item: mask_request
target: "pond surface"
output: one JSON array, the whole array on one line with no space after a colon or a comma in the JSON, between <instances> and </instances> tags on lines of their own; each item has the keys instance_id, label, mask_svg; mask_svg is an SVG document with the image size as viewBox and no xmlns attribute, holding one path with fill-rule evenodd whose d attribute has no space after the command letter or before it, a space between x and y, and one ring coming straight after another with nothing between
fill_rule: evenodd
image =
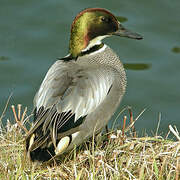
<instances>
[{"instance_id":1,"label":"pond surface","mask_svg":"<svg viewBox=\"0 0 180 180\"><path fill-rule=\"evenodd\" d=\"M68 45L71 22L78 12L87 7L100 7L107 8L117 16L123 16L127 21L123 23L125 27L141 34L144 36L144 40L138 41L130 39L114 37L105 40L105 43L109 45L120 57L123 62L129 64L138 63L151 65L151 68L144 70L127 70L128 85L126 94L117 113L129 105L132 107L135 118L145 107L146 110L136 123L136 127L140 135L145 132L151 133L156 131L159 117L159 113L161 113L161 122L159 131L163 134L167 133L169 124L175 125L180 129L180 50L180 0L150 0L152 1L136 0L117 1L115 0L98 2L90 0L85 1L81 0L72 1L74 0L65 1L53 0L41 1L33 0L29 1L17 0L1 0L0 13L0 108L0 112L2 112L9 96L12 95L9 105L20 103L28 107L29 113L33 108L32 103L35 93L38 89L49 67L55 62L57 57L62 57L66 55L68 51ZM13 115L9 108L5 114L4 121ZM122 122L123 115L118 116L118 123Z\"/></svg>"}]
</instances>

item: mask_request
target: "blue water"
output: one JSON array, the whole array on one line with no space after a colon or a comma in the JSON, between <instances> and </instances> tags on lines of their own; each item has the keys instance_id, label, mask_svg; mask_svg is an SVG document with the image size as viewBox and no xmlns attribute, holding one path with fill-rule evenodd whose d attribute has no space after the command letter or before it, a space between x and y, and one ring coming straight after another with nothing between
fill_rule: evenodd
<instances>
[{"instance_id":1,"label":"blue water","mask_svg":"<svg viewBox=\"0 0 180 180\"><path fill-rule=\"evenodd\" d=\"M143 41L139 41L123 38L113 37L105 40L105 42L114 49L124 63L144 63L151 64L151 68L143 71L137 71L127 70L128 85L126 94L118 111L121 110L128 105L132 107L135 117L145 108L146 110L136 123L136 128L141 135L145 130L149 133L155 132L157 125L160 112L162 117L159 132L167 133L169 124L176 125L180 130L180 116L179 112L180 108L180 84L179 80L180 74L180 53L173 53L172 48L176 46L180 47L180 15L179 11L180 7L180 0L156 0L146 1L142 0L110 1L94 1L90 0L86 1L79 0L73 1L66 1L50 0L44 1L0 0L0 97L0 112L2 112L9 96L12 92L12 96L9 105L20 103L28 107L29 114L33 108L32 104L33 98L50 65L55 61L57 57L62 57L66 55L68 51L68 43L69 39L71 22L78 12L87 7L100 7L107 8L117 16L124 16L129 20L123 24L128 28L145 36ZM9 108L4 116L3 121L13 116ZM119 124L122 120L122 114L118 119Z\"/></svg>"}]
</instances>

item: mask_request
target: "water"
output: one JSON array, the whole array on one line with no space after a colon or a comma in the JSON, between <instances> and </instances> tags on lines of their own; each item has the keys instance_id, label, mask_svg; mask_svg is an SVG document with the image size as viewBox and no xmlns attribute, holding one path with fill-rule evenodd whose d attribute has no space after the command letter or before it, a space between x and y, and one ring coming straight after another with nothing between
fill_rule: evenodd
<instances>
[{"instance_id":1,"label":"water","mask_svg":"<svg viewBox=\"0 0 180 180\"><path fill-rule=\"evenodd\" d=\"M33 0L29 1L15 0L0 0L0 84L0 112L2 112L8 98L12 92L12 96L9 105L21 103L29 108L29 113L32 109L32 100L44 76L51 64L55 61L57 57L62 57L67 54L70 26L73 19L78 12L87 7L100 7L107 8L116 15L125 17L129 20L123 23L125 27L141 34L144 36L144 40L140 41L122 38L113 37L104 41L115 50L124 63L146 63L151 65L151 68L143 71L137 71L127 70L128 83L127 92L119 109L119 111L128 105L133 108L134 116L137 116L145 107L146 110L136 123L136 128L140 134L146 129L147 133L155 132L158 123L159 113L161 113L161 122L159 132L167 133L169 124L176 125L180 130L180 95L179 97L180 87L179 79L180 75L180 53L172 49L180 47L180 25L179 21L180 17L179 13L180 5L180 1L176 0L172 1L168 0L156 0L146 1L140 0L114 1L116 0L98 2L90 0L86 1L81 0L73 1L61 1L55 0L43 1L37 1ZM9 110L5 114L4 121L13 115ZM122 116L119 116L118 122L122 122Z\"/></svg>"}]
</instances>

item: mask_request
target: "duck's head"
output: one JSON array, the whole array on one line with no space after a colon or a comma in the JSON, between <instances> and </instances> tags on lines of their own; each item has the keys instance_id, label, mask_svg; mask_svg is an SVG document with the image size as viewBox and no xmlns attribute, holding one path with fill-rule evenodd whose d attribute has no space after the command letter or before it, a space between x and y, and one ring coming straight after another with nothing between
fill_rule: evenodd
<instances>
[{"instance_id":1,"label":"duck's head","mask_svg":"<svg viewBox=\"0 0 180 180\"><path fill-rule=\"evenodd\" d=\"M79 13L75 18L72 24L71 29L71 33L69 49L70 53L73 58L77 58L83 51L85 51L98 44L101 44L101 40L107 37L114 35L131 38L134 39L142 39L142 36L136 33L134 33L124 28L114 15L105 9L99 8L88 8Z\"/></svg>"}]
</instances>

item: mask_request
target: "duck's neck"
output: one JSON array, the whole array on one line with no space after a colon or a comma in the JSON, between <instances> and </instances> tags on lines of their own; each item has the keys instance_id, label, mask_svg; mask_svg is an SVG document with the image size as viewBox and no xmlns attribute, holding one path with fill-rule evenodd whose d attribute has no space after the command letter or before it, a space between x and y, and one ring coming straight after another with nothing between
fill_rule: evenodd
<instances>
[{"instance_id":1,"label":"duck's neck","mask_svg":"<svg viewBox=\"0 0 180 180\"><path fill-rule=\"evenodd\" d=\"M82 56L94 53L94 52L98 52L98 50L102 49L104 45L103 43L99 43L101 44L96 44L88 48L87 48L81 52L79 56Z\"/></svg>"},{"instance_id":2,"label":"duck's neck","mask_svg":"<svg viewBox=\"0 0 180 180\"><path fill-rule=\"evenodd\" d=\"M98 44L91 47L87 49L82 50L77 56L73 57L72 54L69 53L68 55L63 58L57 58L65 61L70 61L78 58L79 57L92 54L93 53L99 52L102 48L103 51L107 46L102 43L100 44Z\"/></svg>"},{"instance_id":3,"label":"duck's neck","mask_svg":"<svg viewBox=\"0 0 180 180\"><path fill-rule=\"evenodd\" d=\"M78 35L74 35L74 36L71 34L70 44L69 51L71 55L74 58L78 58L76 57L84 55L89 54L98 50L102 48L104 44L100 41L106 37L107 36L100 36L95 38L91 40L90 39L88 35L86 33L82 32L77 32L79 33Z\"/></svg>"},{"instance_id":4,"label":"duck's neck","mask_svg":"<svg viewBox=\"0 0 180 180\"><path fill-rule=\"evenodd\" d=\"M86 49L87 45L88 47L89 40L86 32L80 30L76 31L73 31L72 29L71 34L69 49L69 52L73 58L77 58L81 53L84 50L82 49Z\"/></svg>"}]
</instances>

